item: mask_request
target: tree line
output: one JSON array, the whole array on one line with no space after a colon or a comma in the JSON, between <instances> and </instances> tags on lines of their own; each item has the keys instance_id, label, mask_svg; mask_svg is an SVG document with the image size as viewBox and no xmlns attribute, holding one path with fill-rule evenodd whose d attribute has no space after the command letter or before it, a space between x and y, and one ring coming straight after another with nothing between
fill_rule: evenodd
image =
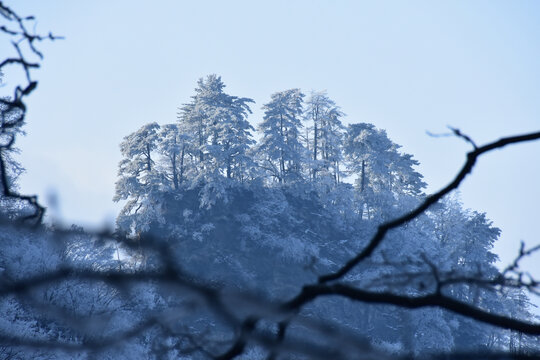
<instances>
[{"instance_id":1,"label":"tree line","mask_svg":"<svg viewBox=\"0 0 540 360\"><path fill-rule=\"evenodd\" d=\"M149 207L155 208L151 200L153 193L201 187L200 198L201 206L211 206L219 199L227 199L227 188L249 183L273 187L280 186L301 193L315 192L326 197L353 197L357 200L353 211L361 214L362 218L385 220L399 212L400 204L406 197L420 197L425 186L421 176L413 167L419 163L410 155L400 153L399 146L391 141L383 131L371 124L361 123L344 126L342 122L343 112L325 92L312 92L308 98L297 88L274 93L268 103L263 106L264 116L257 128L260 138L258 142L253 139L254 129L247 120L253 100L229 95L224 92L224 84L218 75L210 75L200 79L191 101L180 108L177 123L160 125L153 121L125 137L120 146L123 157L119 165L119 178L116 184L115 201L128 200L119 220L123 221Z\"/></svg>"}]
</instances>

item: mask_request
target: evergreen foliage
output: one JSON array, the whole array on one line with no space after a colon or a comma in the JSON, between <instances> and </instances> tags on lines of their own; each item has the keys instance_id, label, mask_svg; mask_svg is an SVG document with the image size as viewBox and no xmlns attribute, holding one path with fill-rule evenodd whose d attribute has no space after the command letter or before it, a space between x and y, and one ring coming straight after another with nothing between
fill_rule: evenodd
<instances>
[{"instance_id":1,"label":"evergreen foliage","mask_svg":"<svg viewBox=\"0 0 540 360\"><path fill-rule=\"evenodd\" d=\"M125 142L135 138L139 144L160 143L154 150L162 156L151 178L161 181L146 201L154 206L137 208L138 218L127 227L124 219L133 206L129 201L118 219L118 228L136 237L146 233L165 240L176 248L178 263L208 280L258 292L275 299L286 297L304 284L316 281L314 274L329 273L363 247L380 223L395 218L419 203L424 197L425 182L415 168L418 163L411 155L400 152L400 146L390 140L385 131L367 123L342 125L343 113L325 92L313 92L304 103L304 94L297 88L274 93L268 103L263 106L264 116L258 127L261 137L258 143L252 140L247 116L251 100L227 95L220 77L212 75L200 81L191 102L183 106L177 124L164 124L159 141L151 131L146 139L138 139L141 130L127 137ZM462 209L458 196L446 199L406 226L392 231L372 257L347 276L346 280L362 288L411 295L423 295L435 286L432 268L444 274L470 275L479 273L493 279L500 274L494 264L498 257L490 251L500 232L484 214ZM503 349L516 341L512 334L438 309L407 310L390 306L353 304L339 299L322 299L307 307L305 313L315 318L335 321L388 350L416 354L447 352L459 349ZM455 298L485 309L504 312L499 304L511 304L518 313L530 316L527 301L505 301L505 293L489 291L477 284L455 284L444 289ZM128 153L123 151L125 158L119 166L136 161L146 164L137 174L149 171L153 154L141 152ZM141 200L127 192L119 186L116 199ZM298 335L308 330L297 324L291 332ZM122 149L131 147L123 142Z\"/></svg>"}]
</instances>

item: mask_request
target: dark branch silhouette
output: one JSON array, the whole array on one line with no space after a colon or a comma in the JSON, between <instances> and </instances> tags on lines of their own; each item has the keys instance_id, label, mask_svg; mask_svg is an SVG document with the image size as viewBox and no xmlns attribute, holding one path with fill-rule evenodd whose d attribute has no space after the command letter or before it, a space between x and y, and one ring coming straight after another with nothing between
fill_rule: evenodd
<instances>
[{"instance_id":1,"label":"dark branch silhouette","mask_svg":"<svg viewBox=\"0 0 540 360\"><path fill-rule=\"evenodd\" d=\"M478 158L482 155L495 149L499 149L511 144L516 144L540 139L540 132L534 132L532 133L504 138L497 141L484 145L468 153L466 162L453 180L445 187L436 193L429 196L415 209L394 220L390 221L379 226L376 233L365 248L338 270L333 273L321 276L318 283L324 283L340 279L362 261L370 256L383 240L389 230L399 227L406 224L425 212L431 206L436 203L452 191L458 188L467 175L470 174Z\"/></svg>"}]
</instances>

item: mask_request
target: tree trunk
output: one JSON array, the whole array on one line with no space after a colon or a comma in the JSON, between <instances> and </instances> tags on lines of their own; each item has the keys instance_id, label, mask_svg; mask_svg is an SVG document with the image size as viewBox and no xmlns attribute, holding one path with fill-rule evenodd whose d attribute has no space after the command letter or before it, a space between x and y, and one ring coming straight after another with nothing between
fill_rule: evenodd
<instances>
[{"instance_id":1,"label":"tree trunk","mask_svg":"<svg viewBox=\"0 0 540 360\"><path fill-rule=\"evenodd\" d=\"M365 160L362 160L361 180L361 192L365 191L364 190L365 182Z\"/></svg>"},{"instance_id":2,"label":"tree trunk","mask_svg":"<svg viewBox=\"0 0 540 360\"><path fill-rule=\"evenodd\" d=\"M314 143L313 152L314 166L315 166L313 169L313 180L315 180L316 176L317 169L316 168L317 165L316 164L317 157L318 145L317 141L318 133L317 123L315 121L314 128Z\"/></svg>"},{"instance_id":3,"label":"tree trunk","mask_svg":"<svg viewBox=\"0 0 540 360\"><path fill-rule=\"evenodd\" d=\"M284 183L285 166L284 159L284 155L283 148L281 148L280 151L280 182ZM283 129L283 116L284 115L280 114L280 134L283 141L285 142L285 139Z\"/></svg>"},{"instance_id":4,"label":"tree trunk","mask_svg":"<svg viewBox=\"0 0 540 360\"><path fill-rule=\"evenodd\" d=\"M146 153L147 161L147 168L148 172L151 172L151 155L150 144L148 144L146 145L147 155Z\"/></svg>"},{"instance_id":5,"label":"tree trunk","mask_svg":"<svg viewBox=\"0 0 540 360\"><path fill-rule=\"evenodd\" d=\"M180 185L183 181L184 173L184 166L185 148L185 142L182 146L182 148L180 160L180 172L179 181Z\"/></svg>"},{"instance_id":6,"label":"tree trunk","mask_svg":"<svg viewBox=\"0 0 540 360\"><path fill-rule=\"evenodd\" d=\"M174 190L178 190L178 174L176 164L176 159L177 155L173 153L171 160L173 180L173 184Z\"/></svg>"}]
</instances>

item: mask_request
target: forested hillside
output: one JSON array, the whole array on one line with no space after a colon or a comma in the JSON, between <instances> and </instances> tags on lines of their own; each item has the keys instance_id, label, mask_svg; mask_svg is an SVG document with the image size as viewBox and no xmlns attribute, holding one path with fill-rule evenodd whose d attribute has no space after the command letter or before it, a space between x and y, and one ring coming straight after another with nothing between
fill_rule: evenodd
<instances>
[{"instance_id":1,"label":"forested hillside","mask_svg":"<svg viewBox=\"0 0 540 360\"><path fill-rule=\"evenodd\" d=\"M416 161L388 138L385 131L367 123L343 124L344 113L325 92L312 92L307 98L298 88L276 92L263 107L264 116L257 126L259 141L254 141L254 130L248 121L251 99L228 95L220 77L211 75L199 80L191 101L181 106L176 122L162 125L150 123L124 138L120 148L125 159L121 160L115 200L127 200L117 220L118 229L134 238L149 235L167 242L177 262L191 273L208 280L278 299L290 297L304 284L315 282L318 276L335 270L365 246L381 223L395 218L416 206L425 198L423 177L415 169ZM446 198L406 226L392 231L371 258L348 275L344 281L359 287L378 291L391 290L411 296L422 294L436 286L434 277L480 275L494 279L501 274L494 265L498 257L490 251L500 232L484 214L462 208L458 195ZM514 334L436 309L406 310L390 306L364 305L331 298L318 300L305 310L305 315L340 324L384 349L422 354L475 349L507 349L515 346ZM528 303L520 290L491 291L477 284L448 284L443 290L454 298L491 311L514 314L522 319L531 319ZM520 348L534 349L533 342L520 337ZM306 334L299 324L291 330L298 337ZM152 260L143 255L147 266Z\"/></svg>"},{"instance_id":2,"label":"forested hillside","mask_svg":"<svg viewBox=\"0 0 540 360\"><path fill-rule=\"evenodd\" d=\"M474 146L460 172L441 190L429 196L414 157L404 152L378 126L348 118L328 93L291 89L274 92L263 106L262 119L252 117L253 99L228 94L220 76L212 75L199 79L192 97L179 106L177 119L155 119L123 138L114 200L123 204L113 229L87 229L52 218L44 222L45 209L35 195L25 195L18 187L24 164L17 163L17 138L24 134L27 99L38 86L32 75L44 55L35 46L42 41L59 39L52 34L38 35L28 30L35 18L20 16L0 1L0 33L12 40L15 55L0 62L0 72L11 66L20 68L24 76L11 95L0 99L0 359L372 359L445 358L535 359L540 352L540 325L528 295L540 293L540 283L520 267L520 261L540 249L522 246L515 261L501 271L493 247L501 232L483 213L464 208L456 191L481 155L504 146L540 139L538 132L504 138L480 147L456 128L452 133Z\"/></svg>"}]
</instances>

